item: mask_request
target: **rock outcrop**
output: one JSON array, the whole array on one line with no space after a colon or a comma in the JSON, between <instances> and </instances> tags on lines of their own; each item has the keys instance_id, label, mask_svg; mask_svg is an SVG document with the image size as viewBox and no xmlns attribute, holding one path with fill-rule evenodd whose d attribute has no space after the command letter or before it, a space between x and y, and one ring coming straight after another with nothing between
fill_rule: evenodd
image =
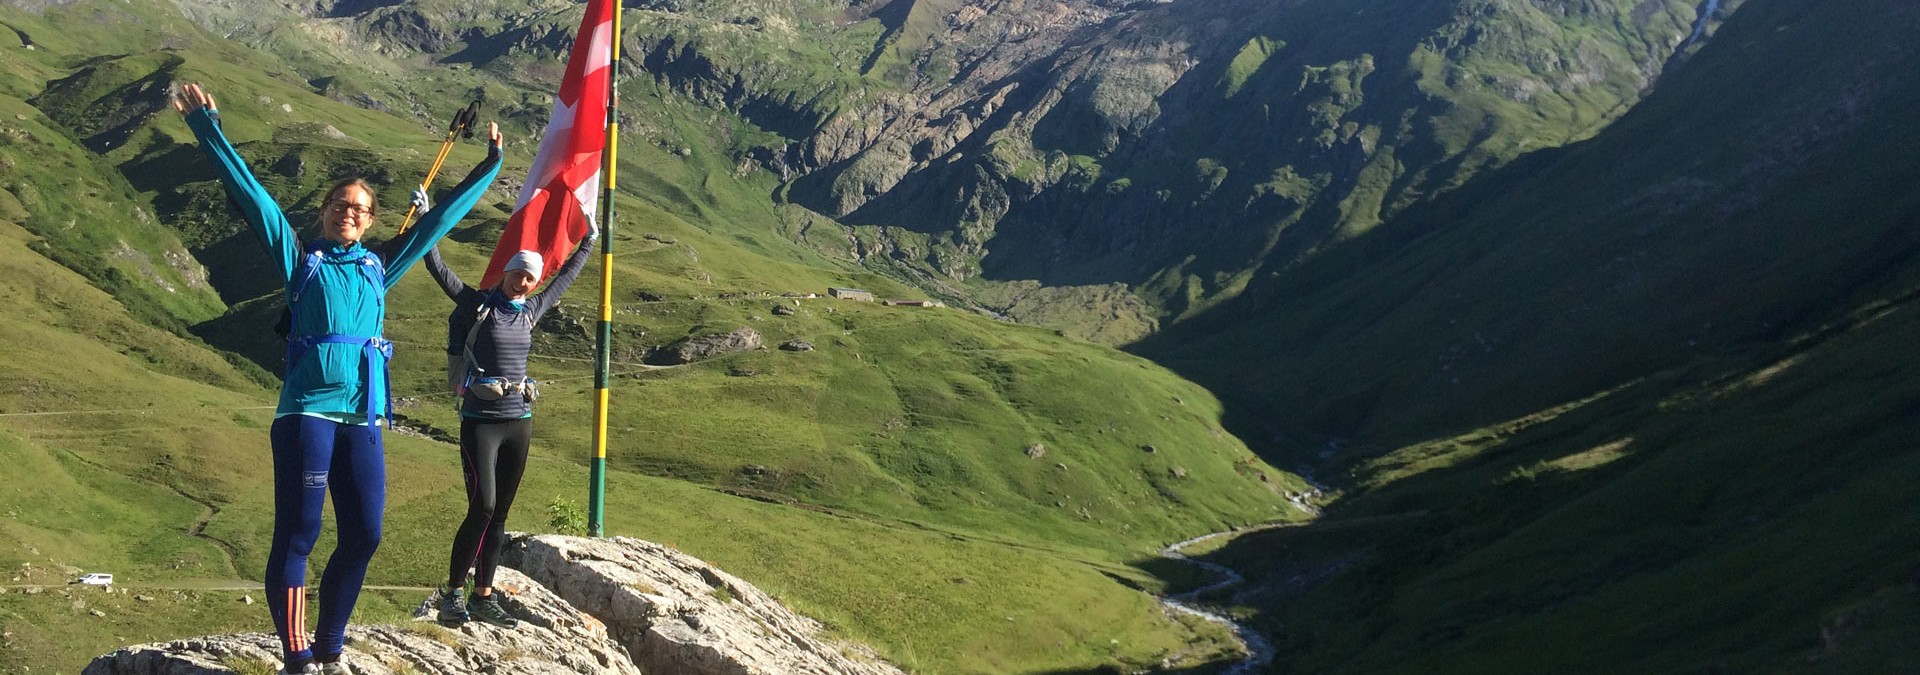
<instances>
[{"instance_id":1,"label":"rock outcrop","mask_svg":"<svg viewBox=\"0 0 1920 675\"><path fill-rule=\"evenodd\" d=\"M495 582L508 610L522 622L518 628L506 629L479 622L447 627L431 620L434 598L425 598L411 623L349 627L345 660L361 675L536 675L597 674L745 675L752 674L840 675L901 675L866 647L823 639L819 623L794 613L752 585L685 554L657 544L631 538L593 539L550 535L514 537ZM270 634L250 633L186 639L133 646L94 659L83 675L191 675L277 671L280 665L277 638Z\"/></svg>"},{"instance_id":2,"label":"rock outcrop","mask_svg":"<svg viewBox=\"0 0 1920 675\"><path fill-rule=\"evenodd\" d=\"M516 630L475 622L451 628L429 621L426 602L412 624L349 627L345 660L361 675L450 675L472 673L542 675L583 674L637 675L641 672L600 621L579 611L536 582L511 569L499 570L495 587L506 596L502 604L523 623ZM188 639L133 646L99 657L84 670L83 675L186 675L279 670L280 656L277 638L264 632Z\"/></svg>"},{"instance_id":3,"label":"rock outcrop","mask_svg":"<svg viewBox=\"0 0 1920 675\"><path fill-rule=\"evenodd\" d=\"M502 557L582 610L605 620L614 639L626 647L644 672L692 675L745 675L749 673L783 673L817 675L899 675L901 671L884 663L862 645L832 642L822 637L820 624L791 611L755 587L696 558L655 543L629 538L593 539L544 535L517 540Z\"/></svg>"},{"instance_id":4,"label":"rock outcrop","mask_svg":"<svg viewBox=\"0 0 1920 675\"><path fill-rule=\"evenodd\" d=\"M657 365L682 365L730 353L760 349L763 345L762 337L756 330L743 327L730 332L687 338L661 348L648 357L648 362Z\"/></svg>"}]
</instances>

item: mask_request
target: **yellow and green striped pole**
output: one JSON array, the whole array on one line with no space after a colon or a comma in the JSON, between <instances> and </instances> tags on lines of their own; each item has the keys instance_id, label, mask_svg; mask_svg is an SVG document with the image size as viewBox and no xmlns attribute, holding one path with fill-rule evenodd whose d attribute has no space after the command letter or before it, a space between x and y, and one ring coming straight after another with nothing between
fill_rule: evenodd
<instances>
[{"instance_id":1,"label":"yellow and green striped pole","mask_svg":"<svg viewBox=\"0 0 1920 675\"><path fill-rule=\"evenodd\" d=\"M616 184L618 128L617 107L623 6L616 1L613 10L611 57L608 84L605 151L603 155L604 184L599 211L601 231L601 311L598 326L595 373L595 425L593 439L593 457L590 464L589 529L591 536L603 537L608 424L612 305L614 194Z\"/></svg>"}]
</instances>

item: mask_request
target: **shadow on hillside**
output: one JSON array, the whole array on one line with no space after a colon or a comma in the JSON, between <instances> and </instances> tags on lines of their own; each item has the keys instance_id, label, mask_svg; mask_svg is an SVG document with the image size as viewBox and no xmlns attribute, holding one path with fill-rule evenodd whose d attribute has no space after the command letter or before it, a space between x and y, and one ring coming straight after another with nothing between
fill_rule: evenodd
<instances>
[{"instance_id":1,"label":"shadow on hillside","mask_svg":"<svg viewBox=\"0 0 1920 675\"><path fill-rule=\"evenodd\" d=\"M189 331L211 346L240 356L277 376L282 376L282 360L286 342L274 332L274 325L280 318L283 304L277 294L270 294L231 306L226 314L214 319L192 326Z\"/></svg>"},{"instance_id":2,"label":"shadow on hillside","mask_svg":"<svg viewBox=\"0 0 1920 675\"><path fill-rule=\"evenodd\" d=\"M1342 388L1325 390L1305 408L1290 408L1282 419L1267 389L1267 362L1281 360L1308 344L1288 343L1287 339L1326 340L1334 327L1314 325L1314 321L1356 322L1343 304L1335 312L1303 317L1301 300L1336 295L1355 279L1366 279L1417 249L1419 244L1467 218L1474 209L1558 162L1573 146L1535 151L1480 175L1466 185L1401 212L1364 234L1300 263L1287 256L1269 256L1242 293L1124 348L1203 385L1220 397L1225 407L1221 426L1280 468L1305 473L1312 467L1333 468L1323 456L1336 454L1356 436L1380 436L1382 426L1394 427L1387 434L1403 431L1375 405L1391 386L1387 379L1349 381ZM1326 234L1289 231L1282 236L1296 248ZM1341 488L1344 475L1326 475L1314 478ZM1485 414L1462 419L1467 424L1491 423L1496 419ZM1510 398L1531 397L1536 392L1510 392Z\"/></svg>"},{"instance_id":3,"label":"shadow on hillside","mask_svg":"<svg viewBox=\"0 0 1920 675\"><path fill-rule=\"evenodd\" d=\"M1886 519L1882 504L1913 498L1900 467L1913 464L1909 438L1920 431L1920 390L1897 364L1913 362L1912 336L1920 334L1920 304L1899 293L1888 311L1800 342L1795 348L1761 349L1654 374L1616 391L1454 435L1402 446L1367 468L1366 478L1312 524L1246 535L1200 559L1231 567L1248 577L1248 589L1205 599L1255 609L1253 623L1276 640L1280 667L1314 671L1339 662L1355 673L1382 666L1375 654L1424 653L1462 639L1536 639L1546 616L1591 631L1621 612L1648 611L1658 616L1651 630L1708 634L1667 654L1693 653L1713 639L1777 640L1817 634L1826 619L1777 598L1818 598L1828 605L1875 595L1873 590L1910 577L1911 554L1893 554L1842 523L1874 521L1911 533L1911 526ZM1717 592L1675 596L1669 589L1689 585L1690 574L1716 579ZM1862 571L1836 582L1832 570L1843 567Z\"/></svg>"}]
</instances>

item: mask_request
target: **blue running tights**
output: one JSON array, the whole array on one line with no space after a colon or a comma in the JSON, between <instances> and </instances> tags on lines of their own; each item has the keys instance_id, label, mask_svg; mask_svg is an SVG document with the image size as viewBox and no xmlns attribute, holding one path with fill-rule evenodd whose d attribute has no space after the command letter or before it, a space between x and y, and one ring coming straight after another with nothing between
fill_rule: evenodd
<instances>
[{"instance_id":1,"label":"blue running tights","mask_svg":"<svg viewBox=\"0 0 1920 675\"><path fill-rule=\"evenodd\" d=\"M301 415L286 415L275 420L270 431L274 471L274 526L265 579L267 604L289 664L333 656L343 651L344 631L362 587L368 564L380 542L386 485L381 429ZM311 639L307 638L305 588L308 559L320 534L324 502L331 487L338 532L337 544L320 579L318 617Z\"/></svg>"}]
</instances>

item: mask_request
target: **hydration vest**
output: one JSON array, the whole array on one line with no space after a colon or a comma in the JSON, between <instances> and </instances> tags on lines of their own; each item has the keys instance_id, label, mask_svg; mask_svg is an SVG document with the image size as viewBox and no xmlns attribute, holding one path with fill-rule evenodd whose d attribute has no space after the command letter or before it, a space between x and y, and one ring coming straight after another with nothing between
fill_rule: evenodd
<instances>
[{"instance_id":1,"label":"hydration vest","mask_svg":"<svg viewBox=\"0 0 1920 675\"><path fill-rule=\"evenodd\" d=\"M449 355L448 363L449 385L457 396L472 393L482 401L495 401L510 395L518 395L531 404L539 399L538 382L531 377L509 378L491 376L479 364L473 350L480 331L490 319L494 309L495 292L485 291L476 314L474 322L467 333L462 353L458 355ZM461 404L456 400L456 408Z\"/></svg>"},{"instance_id":2,"label":"hydration vest","mask_svg":"<svg viewBox=\"0 0 1920 675\"><path fill-rule=\"evenodd\" d=\"M285 317L287 345L284 361L289 376L301 358L319 344L361 344L365 370L367 423L371 430L377 424L374 401L385 400L388 419L392 417L392 402L388 363L393 355L393 344L379 335L363 336L339 334L307 334L298 327L293 309L297 305L325 262L322 253L330 244L323 239L307 243L304 257L293 273L295 281L289 290ZM384 264L377 254L363 246L359 257L352 261L372 289L380 312L384 316L385 273ZM377 354L380 361L378 370L373 367Z\"/></svg>"}]
</instances>

